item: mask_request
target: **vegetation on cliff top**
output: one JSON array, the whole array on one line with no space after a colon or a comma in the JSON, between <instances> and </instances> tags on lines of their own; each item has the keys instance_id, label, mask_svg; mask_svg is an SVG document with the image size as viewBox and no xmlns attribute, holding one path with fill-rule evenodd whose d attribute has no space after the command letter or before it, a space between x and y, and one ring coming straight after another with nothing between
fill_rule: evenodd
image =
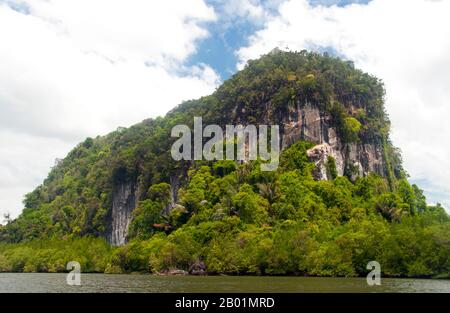
<instances>
[{"instance_id":1,"label":"vegetation on cliff top","mask_svg":"<svg viewBox=\"0 0 450 313\"><path fill-rule=\"evenodd\" d=\"M105 272L159 272L175 268L188 271L202 262L210 273L282 275L293 274L328 276L352 276L366 273L366 264L373 260L381 262L383 274L397 276L450 276L450 219L441 206L428 206L421 190L407 181L399 153L388 141L389 123L383 108L384 88L379 80L354 68L351 63L327 56L302 51L298 53L275 52L253 61L209 96L182 104L162 118L150 119L127 129L120 129L104 137L88 138L53 168L45 182L25 197L25 208L21 216L0 229L0 271L64 271L64 264L69 260L79 260L84 271ZM335 179L331 181L314 181L312 174L313 164L309 162L305 151L313 145L301 140L283 152L277 172L261 172L257 161L239 165L229 161L205 162L174 162L170 156L170 129L177 124L192 125L192 116L202 116L205 123L227 124L240 122L255 123L264 121L281 122L292 107L301 106L307 103L313 104L332 117L332 122L343 142L382 142L386 161L385 178L373 174L351 181L346 177L337 177L335 160L327 159L327 169ZM129 235L130 243L114 249L99 238L105 235L110 217L114 185L130 181L136 182L139 204L134 213ZM169 214L161 214L170 202L170 178L175 175L181 182L178 204Z\"/></svg>"}]
</instances>

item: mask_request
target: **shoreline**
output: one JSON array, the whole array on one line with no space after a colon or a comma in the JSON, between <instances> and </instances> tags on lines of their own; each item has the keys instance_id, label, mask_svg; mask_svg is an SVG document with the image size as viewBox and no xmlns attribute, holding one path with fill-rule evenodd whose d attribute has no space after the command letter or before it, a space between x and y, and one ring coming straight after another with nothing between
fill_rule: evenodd
<instances>
[{"instance_id":1,"label":"shoreline","mask_svg":"<svg viewBox=\"0 0 450 313\"><path fill-rule=\"evenodd\" d=\"M304 278L345 279L365 279L365 276L323 276L301 275L251 275L247 274L243 275L221 274L206 274L202 275L182 274L172 274L150 273L133 272L127 273L114 273L92 272L81 272L81 274L86 275L112 275L123 276L143 276L166 277L235 277L240 277L271 278ZM384 279L419 280L435 280L444 281L446 280L450 281L450 277L418 277L396 276L383 276L382 274L381 278ZM69 272L0 272L0 275L5 274L69 274Z\"/></svg>"}]
</instances>

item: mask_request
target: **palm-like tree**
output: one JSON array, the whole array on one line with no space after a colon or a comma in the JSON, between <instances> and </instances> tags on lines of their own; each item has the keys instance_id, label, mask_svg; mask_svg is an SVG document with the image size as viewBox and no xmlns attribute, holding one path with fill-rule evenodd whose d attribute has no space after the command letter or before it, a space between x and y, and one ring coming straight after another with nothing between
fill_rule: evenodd
<instances>
[{"instance_id":1,"label":"palm-like tree","mask_svg":"<svg viewBox=\"0 0 450 313\"><path fill-rule=\"evenodd\" d=\"M276 201L279 196L279 190L278 185L274 182L270 182L272 183L258 183L257 186L259 190L260 195L269 201L270 204L272 204Z\"/></svg>"}]
</instances>

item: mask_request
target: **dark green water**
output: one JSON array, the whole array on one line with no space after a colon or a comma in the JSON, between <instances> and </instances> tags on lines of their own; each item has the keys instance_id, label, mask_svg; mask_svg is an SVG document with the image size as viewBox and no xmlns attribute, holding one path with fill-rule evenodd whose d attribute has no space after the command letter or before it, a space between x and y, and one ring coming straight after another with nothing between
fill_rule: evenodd
<instances>
[{"instance_id":1,"label":"dark green water","mask_svg":"<svg viewBox=\"0 0 450 313\"><path fill-rule=\"evenodd\" d=\"M382 285L371 287L367 285L365 278L319 278L297 277L244 277L212 276L203 277L191 276L167 276L131 275L81 274L81 286L67 286L65 274L20 274L0 273L0 293L11 292L27 292L64 293L74 292L81 293L140 292L159 293L163 292L202 293L206 292L219 293L229 292L236 293L243 293L258 292L267 293L286 292L290 293L331 292L443 292L450 293L450 280L396 279L382 278Z\"/></svg>"}]
</instances>

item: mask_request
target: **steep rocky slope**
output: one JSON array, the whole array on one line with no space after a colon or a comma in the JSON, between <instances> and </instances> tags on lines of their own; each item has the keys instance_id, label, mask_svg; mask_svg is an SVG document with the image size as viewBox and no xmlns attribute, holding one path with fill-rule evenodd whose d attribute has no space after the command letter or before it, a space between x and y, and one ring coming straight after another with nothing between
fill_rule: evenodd
<instances>
[{"instance_id":1,"label":"steep rocky slope","mask_svg":"<svg viewBox=\"0 0 450 313\"><path fill-rule=\"evenodd\" d=\"M257 124L280 125L283 150L299 141L313 142L313 147L307 151L308 158L315 163L314 177L318 180L332 180L336 174L354 180L375 173L385 178L392 188L395 179L404 177L399 154L388 141L389 123L383 108L384 88L379 80L354 68L353 64L329 56L305 52L281 52L276 50L258 60L250 61L248 66L228 80L211 95L200 99L185 102L167 114L164 118L150 119L128 129L121 128L105 137L89 138L74 149L64 160L54 167L42 185L26 196L24 213L1 232L1 237L7 241L16 242L54 234L82 236L87 235L103 236L116 246L126 243L129 226L138 203L149 198L149 187L164 182L170 184L171 202L165 209L166 213L177 203L178 190L185 185L190 162L176 162L170 158L170 147L174 140L170 135L171 128L178 124L192 125L194 116L202 116L204 124L217 124L221 126L228 124Z\"/></svg>"}]
</instances>

